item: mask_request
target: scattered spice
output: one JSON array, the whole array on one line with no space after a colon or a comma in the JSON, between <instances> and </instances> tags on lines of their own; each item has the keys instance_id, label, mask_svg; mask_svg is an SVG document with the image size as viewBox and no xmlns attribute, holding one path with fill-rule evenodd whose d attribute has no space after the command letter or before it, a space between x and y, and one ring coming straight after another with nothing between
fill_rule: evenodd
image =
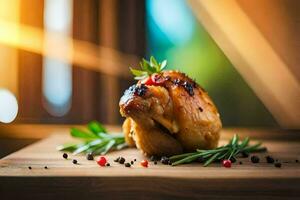
<instances>
[{"instance_id":1,"label":"scattered spice","mask_svg":"<svg viewBox=\"0 0 300 200\"><path fill-rule=\"evenodd\" d=\"M169 76L165 76L165 80L167 81L171 80L171 77Z\"/></svg>"},{"instance_id":2,"label":"scattered spice","mask_svg":"<svg viewBox=\"0 0 300 200\"><path fill-rule=\"evenodd\" d=\"M120 164L124 164L125 162L125 158L121 157L120 156L119 162Z\"/></svg>"},{"instance_id":3,"label":"scattered spice","mask_svg":"<svg viewBox=\"0 0 300 200\"><path fill-rule=\"evenodd\" d=\"M241 165L244 163L241 161L238 163Z\"/></svg>"},{"instance_id":4,"label":"scattered spice","mask_svg":"<svg viewBox=\"0 0 300 200\"><path fill-rule=\"evenodd\" d=\"M129 163L125 163L125 167L131 167L131 164Z\"/></svg>"},{"instance_id":5,"label":"scattered spice","mask_svg":"<svg viewBox=\"0 0 300 200\"><path fill-rule=\"evenodd\" d=\"M134 163L132 160L131 162L130 162L132 166Z\"/></svg>"},{"instance_id":6,"label":"scattered spice","mask_svg":"<svg viewBox=\"0 0 300 200\"><path fill-rule=\"evenodd\" d=\"M297 163L300 161L297 159L294 161Z\"/></svg>"},{"instance_id":7,"label":"scattered spice","mask_svg":"<svg viewBox=\"0 0 300 200\"><path fill-rule=\"evenodd\" d=\"M186 81L182 84L182 85L186 91L187 91L190 96L193 96L194 95L193 86L193 85Z\"/></svg>"},{"instance_id":8,"label":"scattered spice","mask_svg":"<svg viewBox=\"0 0 300 200\"><path fill-rule=\"evenodd\" d=\"M143 160L140 162L141 166L146 167L148 167L148 161L147 160Z\"/></svg>"},{"instance_id":9,"label":"scattered spice","mask_svg":"<svg viewBox=\"0 0 300 200\"><path fill-rule=\"evenodd\" d=\"M106 166L109 167L110 165L110 163L106 163Z\"/></svg>"},{"instance_id":10,"label":"scattered spice","mask_svg":"<svg viewBox=\"0 0 300 200\"><path fill-rule=\"evenodd\" d=\"M157 165L157 161L154 161L154 165Z\"/></svg>"},{"instance_id":11,"label":"scattered spice","mask_svg":"<svg viewBox=\"0 0 300 200\"><path fill-rule=\"evenodd\" d=\"M27 168L31 170L33 168L30 166Z\"/></svg>"},{"instance_id":12,"label":"scattered spice","mask_svg":"<svg viewBox=\"0 0 300 200\"><path fill-rule=\"evenodd\" d=\"M137 160L138 159L134 159L135 163Z\"/></svg>"},{"instance_id":13,"label":"scattered spice","mask_svg":"<svg viewBox=\"0 0 300 200\"><path fill-rule=\"evenodd\" d=\"M274 158L272 158L272 157L268 155L267 157L266 155L266 159L267 163L274 163Z\"/></svg>"},{"instance_id":14,"label":"scattered spice","mask_svg":"<svg viewBox=\"0 0 300 200\"><path fill-rule=\"evenodd\" d=\"M141 84L141 85L136 86L134 93L136 95L140 96L144 96L146 93L148 88L145 84Z\"/></svg>"},{"instance_id":15,"label":"scattered spice","mask_svg":"<svg viewBox=\"0 0 300 200\"><path fill-rule=\"evenodd\" d=\"M153 155L153 156L150 157L151 162L152 161L156 161L160 159L158 157Z\"/></svg>"},{"instance_id":16,"label":"scattered spice","mask_svg":"<svg viewBox=\"0 0 300 200\"><path fill-rule=\"evenodd\" d=\"M172 82L176 85L180 85L181 81L180 79L176 79Z\"/></svg>"},{"instance_id":17,"label":"scattered spice","mask_svg":"<svg viewBox=\"0 0 300 200\"><path fill-rule=\"evenodd\" d=\"M259 163L260 160L259 157L255 156L251 156L251 162L254 163Z\"/></svg>"},{"instance_id":18,"label":"scattered spice","mask_svg":"<svg viewBox=\"0 0 300 200\"><path fill-rule=\"evenodd\" d=\"M78 163L76 159L73 159L72 162L73 164L77 164Z\"/></svg>"},{"instance_id":19,"label":"scattered spice","mask_svg":"<svg viewBox=\"0 0 300 200\"><path fill-rule=\"evenodd\" d=\"M203 112L203 108L201 107L199 107L200 112Z\"/></svg>"},{"instance_id":20,"label":"scattered spice","mask_svg":"<svg viewBox=\"0 0 300 200\"><path fill-rule=\"evenodd\" d=\"M68 158L68 154L67 153L63 153L63 158L66 159Z\"/></svg>"},{"instance_id":21,"label":"scattered spice","mask_svg":"<svg viewBox=\"0 0 300 200\"><path fill-rule=\"evenodd\" d=\"M242 152L241 155L242 153L242 157L247 158L249 157L249 154L246 152Z\"/></svg>"},{"instance_id":22,"label":"scattered spice","mask_svg":"<svg viewBox=\"0 0 300 200\"><path fill-rule=\"evenodd\" d=\"M106 158L103 156L101 156L97 158L97 161L98 165L103 166L105 166L107 162Z\"/></svg>"},{"instance_id":23,"label":"scattered spice","mask_svg":"<svg viewBox=\"0 0 300 200\"><path fill-rule=\"evenodd\" d=\"M114 162L119 162L120 158L121 157L119 157L115 159Z\"/></svg>"},{"instance_id":24,"label":"scattered spice","mask_svg":"<svg viewBox=\"0 0 300 200\"><path fill-rule=\"evenodd\" d=\"M278 162L277 162L273 165L276 166L274 167L281 168L282 164Z\"/></svg>"},{"instance_id":25,"label":"scattered spice","mask_svg":"<svg viewBox=\"0 0 300 200\"><path fill-rule=\"evenodd\" d=\"M44 169L48 169L47 165L46 167L45 165Z\"/></svg>"},{"instance_id":26,"label":"scattered spice","mask_svg":"<svg viewBox=\"0 0 300 200\"><path fill-rule=\"evenodd\" d=\"M202 163L206 160L202 157L199 157L197 160L198 162Z\"/></svg>"},{"instance_id":27,"label":"scattered spice","mask_svg":"<svg viewBox=\"0 0 300 200\"><path fill-rule=\"evenodd\" d=\"M231 162L232 164L231 160L227 159L228 160L223 160L222 163L225 168L230 168L231 166Z\"/></svg>"},{"instance_id":28,"label":"scattered spice","mask_svg":"<svg viewBox=\"0 0 300 200\"><path fill-rule=\"evenodd\" d=\"M89 160L94 160L94 157L92 153L88 153L86 156L86 159Z\"/></svg>"},{"instance_id":29,"label":"scattered spice","mask_svg":"<svg viewBox=\"0 0 300 200\"><path fill-rule=\"evenodd\" d=\"M167 165L169 164L169 158L165 156L164 156L162 157L161 158L161 163Z\"/></svg>"}]
</instances>

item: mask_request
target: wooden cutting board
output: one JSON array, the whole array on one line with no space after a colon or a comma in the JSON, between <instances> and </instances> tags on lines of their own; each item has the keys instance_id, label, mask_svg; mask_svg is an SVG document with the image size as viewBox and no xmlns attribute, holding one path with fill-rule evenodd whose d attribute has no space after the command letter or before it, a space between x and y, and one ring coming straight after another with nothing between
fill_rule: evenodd
<instances>
[{"instance_id":1,"label":"wooden cutting board","mask_svg":"<svg viewBox=\"0 0 300 200\"><path fill-rule=\"evenodd\" d=\"M235 131L241 136L249 135L262 141L269 151L267 154L282 161L282 168L277 168L272 164L267 164L264 158L265 154L257 154L261 159L261 163L255 164L251 163L248 158L239 159L231 168L227 169L216 163L208 167L202 167L199 163L178 166L174 167L160 164L154 165L152 161L147 169L139 166L139 161L146 158L136 149L126 149L121 151L109 153L107 157L111 165L110 167L99 167L95 161L87 161L83 155L75 156L70 154L67 160L62 158L62 153L55 150L56 145L72 140L67 133L59 134L54 134L34 144L24 148L0 160L0 189L1 199L21 198L26 199L52 199L57 197L67 199L73 197L95 199L107 198L112 199L122 198L139 199L150 199L157 198L164 199L174 198L185 199L214 198L230 199L234 198L238 199L243 198L248 199L259 198L264 199L268 198L279 199L300 199L300 164L296 163L296 159L300 160L300 134L296 132L270 131L250 131L246 129L223 130L221 144L225 144ZM132 167L128 168L112 161L118 156L122 156L128 161L138 159ZM74 165L71 159L77 159L79 164ZM241 166L238 161L244 162ZM45 165L49 169L44 169ZM28 169L30 165L32 169Z\"/></svg>"}]
</instances>

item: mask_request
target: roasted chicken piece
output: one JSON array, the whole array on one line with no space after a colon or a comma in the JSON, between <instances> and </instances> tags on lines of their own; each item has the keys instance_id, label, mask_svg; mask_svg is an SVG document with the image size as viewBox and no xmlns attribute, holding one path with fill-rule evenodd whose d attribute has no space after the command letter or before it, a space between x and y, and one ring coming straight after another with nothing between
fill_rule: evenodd
<instances>
[{"instance_id":1,"label":"roasted chicken piece","mask_svg":"<svg viewBox=\"0 0 300 200\"><path fill-rule=\"evenodd\" d=\"M131 146L135 146L140 149L147 155L168 156L196 150L197 149L210 149L216 147L220 136L219 132L222 126L218 111L206 92L197 84L183 73L176 71L164 71L158 74L153 74L149 77L141 80L135 85L126 90L120 101L120 112L126 119L123 125L123 130L125 134L126 142Z\"/></svg>"}]
</instances>

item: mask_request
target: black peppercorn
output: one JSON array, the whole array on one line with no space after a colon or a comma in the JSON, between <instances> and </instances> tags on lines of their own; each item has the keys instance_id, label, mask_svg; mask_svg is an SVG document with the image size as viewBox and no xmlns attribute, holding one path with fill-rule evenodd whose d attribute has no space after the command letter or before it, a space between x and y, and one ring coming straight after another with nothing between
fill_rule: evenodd
<instances>
[{"instance_id":1,"label":"black peppercorn","mask_svg":"<svg viewBox=\"0 0 300 200\"><path fill-rule=\"evenodd\" d=\"M121 157L120 156L119 162L120 164L124 164L125 162L125 158Z\"/></svg>"},{"instance_id":2,"label":"black peppercorn","mask_svg":"<svg viewBox=\"0 0 300 200\"><path fill-rule=\"evenodd\" d=\"M274 163L274 159L270 156L266 156L266 159L267 163Z\"/></svg>"},{"instance_id":3,"label":"black peppercorn","mask_svg":"<svg viewBox=\"0 0 300 200\"><path fill-rule=\"evenodd\" d=\"M259 163L260 160L259 157L255 156L251 156L251 162L254 163Z\"/></svg>"},{"instance_id":4,"label":"black peppercorn","mask_svg":"<svg viewBox=\"0 0 300 200\"><path fill-rule=\"evenodd\" d=\"M189 82L185 81L182 85L186 91L187 91L190 96L193 96L194 94L192 83L191 85Z\"/></svg>"},{"instance_id":5,"label":"black peppercorn","mask_svg":"<svg viewBox=\"0 0 300 200\"><path fill-rule=\"evenodd\" d=\"M30 166L27 168L31 170L33 168Z\"/></svg>"},{"instance_id":6,"label":"black peppercorn","mask_svg":"<svg viewBox=\"0 0 300 200\"><path fill-rule=\"evenodd\" d=\"M134 162L138 161L136 160L138 159L134 159Z\"/></svg>"},{"instance_id":7,"label":"black peppercorn","mask_svg":"<svg viewBox=\"0 0 300 200\"><path fill-rule=\"evenodd\" d=\"M132 160L131 162L130 162L132 166L134 163Z\"/></svg>"},{"instance_id":8,"label":"black peppercorn","mask_svg":"<svg viewBox=\"0 0 300 200\"><path fill-rule=\"evenodd\" d=\"M181 81L180 79L176 79L172 82L176 85L178 85L182 82Z\"/></svg>"},{"instance_id":9,"label":"black peppercorn","mask_svg":"<svg viewBox=\"0 0 300 200\"><path fill-rule=\"evenodd\" d=\"M130 163L125 163L125 167L130 167L131 166Z\"/></svg>"},{"instance_id":10,"label":"black peppercorn","mask_svg":"<svg viewBox=\"0 0 300 200\"><path fill-rule=\"evenodd\" d=\"M77 160L75 159L73 159L72 163L75 164L77 164Z\"/></svg>"},{"instance_id":11,"label":"black peppercorn","mask_svg":"<svg viewBox=\"0 0 300 200\"><path fill-rule=\"evenodd\" d=\"M244 163L241 161L238 163L241 165Z\"/></svg>"},{"instance_id":12,"label":"black peppercorn","mask_svg":"<svg viewBox=\"0 0 300 200\"><path fill-rule=\"evenodd\" d=\"M145 84L141 84L141 85L136 86L134 93L136 95L140 96L144 96L146 93L148 89L148 88Z\"/></svg>"},{"instance_id":13,"label":"black peppercorn","mask_svg":"<svg viewBox=\"0 0 300 200\"><path fill-rule=\"evenodd\" d=\"M66 159L68 158L68 154L67 153L63 153L63 158Z\"/></svg>"},{"instance_id":14,"label":"black peppercorn","mask_svg":"<svg viewBox=\"0 0 300 200\"><path fill-rule=\"evenodd\" d=\"M276 166L274 167L281 168L282 164L278 162L277 162L273 165Z\"/></svg>"},{"instance_id":15,"label":"black peppercorn","mask_svg":"<svg viewBox=\"0 0 300 200\"><path fill-rule=\"evenodd\" d=\"M242 157L246 158L250 156L249 155L247 152L242 152L241 155L242 153Z\"/></svg>"},{"instance_id":16,"label":"black peppercorn","mask_svg":"<svg viewBox=\"0 0 300 200\"><path fill-rule=\"evenodd\" d=\"M119 157L115 159L114 162L119 162L120 161L120 157Z\"/></svg>"},{"instance_id":17,"label":"black peppercorn","mask_svg":"<svg viewBox=\"0 0 300 200\"><path fill-rule=\"evenodd\" d=\"M47 165L46 167L45 165L44 169L48 169Z\"/></svg>"},{"instance_id":18,"label":"black peppercorn","mask_svg":"<svg viewBox=\"0 0 300 200\"><path fill-rule=\"evenodd\" d=\"M169 158L168 158L164 156L161 158L161 163L166 165L169 164Z\"/></svg>"},{"instance_id":19,"label":"black peppercorn","mask_svg":"<svg viewBox=\"0 0 300 200\"><path fill-rule=\"evenodd\" d=\"M92 153L88 153L86 156L86 159L89 160L94 160L94 157Z\"/></svg>"},{"instance_id":20,"label":"black peppercorn","mask_svg":"<svg viewBox=\"0 0 300 200\"><path fill-rule=\"evenodd\" d=\"M205 161L203 157L199 157L197 160L198 162L203 163Z\"/></svg>"},{"instance_id":21,"label":"black peppercorn","mask_svg":"<svg viewBox=\"0 0 300 200\"><path fill-rule=\"evenodd\" d=\"M106 167L107 165L109 168L110 164L111 163L106 163Z\"/></svg>"},{"instance_id":22,"label":"black peppercorn","mask_svg":"<svg viewBox=\"0 0 300 200\"><path fill-rule=\"evenodd\" d=\"M154 161L154 165L157 165L157 161Z\"/></svg>"},{"instance_id":23,"label":"black peppercorn","mask_svg":"<svg viewBox=\"0 0 300 200\"><path fill-rule=\"evenodd\" d=\"M151 161L155 161L158 160L157 156L151 156L150 159Z\"/></svg>"},{"instance_id":24,"label":"black peppercorn","mask_svg":"<svg viewBox=\"0 0 300 200\"><path fill-rule=\"evenodd\" d=\"M201 107L199 107L200 112L203 112L203 108Z\"/></svg>"}]
</instances>

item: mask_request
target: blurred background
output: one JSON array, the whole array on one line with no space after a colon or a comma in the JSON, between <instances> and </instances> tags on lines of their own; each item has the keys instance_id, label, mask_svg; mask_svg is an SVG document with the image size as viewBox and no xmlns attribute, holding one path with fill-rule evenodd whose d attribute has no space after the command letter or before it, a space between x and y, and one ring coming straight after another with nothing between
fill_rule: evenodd
<instances>
[{"instance_id":1,"label":"blurred background","mask_svg":"<svg viewBox=\"0 0 300 200\"><path fill-rule=\"evenodd\" d=\"M119 113L118 102L125 89L135 82L129 71L129 66L138 67L139 60L143 57L148 58L153 55L159 60L168 59L168 69L177 69L185 72L207 90L219 109L224 126L281 127L291 128L299 125L299 77L300 69L296 67L299 63L299 40L296 33L300 33L299 18L295 13L300 10L299 4L291 1L269 0L238 1L164 0L9 0L0 0L0 88L9 90L16 98L20 109L14 124L83 124L95 119L107 124L120 124L123 120ZM246 21L235 22L231 19L242 20L244 16ZM255 39L248 41L247 36ZM238 17L239 12L242 17Z\"/></svg>"}]
</instances>

